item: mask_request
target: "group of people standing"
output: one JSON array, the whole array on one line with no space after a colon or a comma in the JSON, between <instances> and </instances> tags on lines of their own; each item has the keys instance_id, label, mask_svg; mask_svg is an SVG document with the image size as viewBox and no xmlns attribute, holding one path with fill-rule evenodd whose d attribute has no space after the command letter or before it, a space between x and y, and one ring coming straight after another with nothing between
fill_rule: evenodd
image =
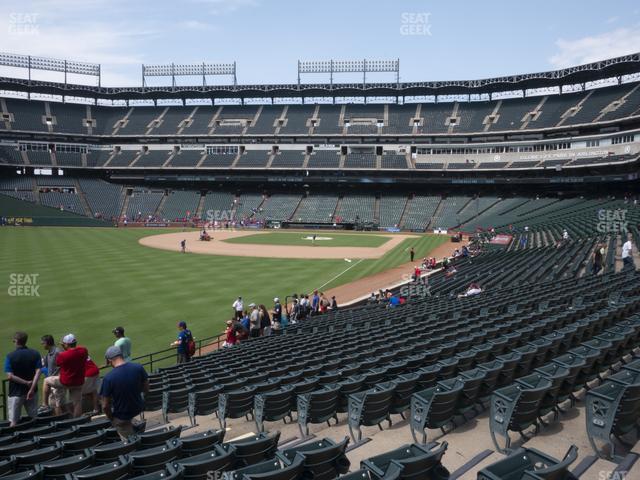
<instances>
[{"instance_id":1,"label":"group of people standing","mask_svg":"<svg viewBox=\"0 0 640 480\"><path fill-rule=\"evenodd\" d=\"M233 313L233 318L226 322L225 339L223 346L231 346L250 338L255 338L279 333L289 325L305 319L311 316L325 313L331 310L337 310L338 306L335 296L330 299L322 292L315 290L312 295L304 294L294 294L289 305L283 306L278 296L273 299L273 306L270 310L263 304L250 303L246 310L243 298L239 297L232 303Z\"/></svg>"},{"instance_id":2,"label":"group of people standing","mask_svg":"<svg viewBox=\"0 0 640 480\"><path fill-rule=\"evenodd\" d=\"M90 414L97 414L101 410L110 420L123 439L134 433L132 419L142 411L143 405L142 393L148 389L147 374L142 366L131 362L131 340L124 335L124 328L118 326L113 330L116 340L106 351L104 368L109 366L113 369L100 380L100 369L90 356L87 348L79 344L74 334L66 334L57 346L52 335L41 336L41 344L46 353L42 357L38 351L27 346L28 334L20 331L15 333L12 340L16 348L6 356L4 366L9 384L7 408L10 425L14 426L20 421L23 407L29 417L34 418L39 414L47 414L52 410L57 416L69 412L74 418L83 415L83 399L90 403L92 410ZM42 383L42 403L38 407L38 389L41 377L45 377ZM101 398L101 407L97 402Z\"/></svg>"}]
</instances>

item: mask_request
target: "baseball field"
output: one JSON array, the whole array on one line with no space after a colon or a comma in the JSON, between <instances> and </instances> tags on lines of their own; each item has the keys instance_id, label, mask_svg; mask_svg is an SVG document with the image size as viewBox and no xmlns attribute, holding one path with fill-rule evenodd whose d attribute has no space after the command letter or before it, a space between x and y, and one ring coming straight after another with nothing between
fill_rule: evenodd
<instances>
[{"instance_id":1,"label":"baseball field","mask_svg":"<svg viewBox=\"0 0 640 480\"><path fill-rule=\"evenodd\" d=\"M3 286L0 296L0 314L3 336L0 348L2 357L12 348L11 337L15 330L24 330L30 334L32 347L39 348L39 336L50 333L57 339L70 331L100 360L104 349L113 341L112 328L123 325L134 343L134 355L141 355L167 347L176 335L176 322L185 319L197 339L219 334L232 312L231 304L239 294L249 303L263 303L270 309L274 296L284 297L295 292L309 292L317 288L336 295L339 302L346 300L349 285L359 282L368 288L368 278L381 280L380 275L390 274L389 283L400 280L399 265L408 268L409 248L414 247L417 259L444 248L449 249L446 237L430 235L398 235L367 233L318 233L313 246L310 232L213 232L213 242L197 242L199 231L99 228L44 227L0 228L0 276ZM187 237L187 254L179 253L179 240ZM296 248L305 254L296 259ZM197 248L214 250L197 252Z\"/></svg>"}]
</instances>

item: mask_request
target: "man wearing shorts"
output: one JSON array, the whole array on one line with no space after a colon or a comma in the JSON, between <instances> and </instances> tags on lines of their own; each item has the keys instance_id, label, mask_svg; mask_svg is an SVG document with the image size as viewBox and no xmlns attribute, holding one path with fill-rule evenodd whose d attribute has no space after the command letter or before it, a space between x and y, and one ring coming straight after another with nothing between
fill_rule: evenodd
<instances>
[{"instance_id":1,"label":"man wearing shorts","mask_svg":"<svg viewBox=\"0 0 640 480\"><path fill-rule=\"evenodd\" d=\"M99 376L99 369L93 360L88 357L85 364L84 383L82 387L82 398L87 397L92 407L92 414L99 414L98 390L100 377Z\"/></svg>"},{"instance_id":2,"label":"man wearing shorts","mask_svg":"<svg viewBox=\"0 0 640 480\"><path fill-rule=\"evenodd\" d=\"M63 406L66 404L66 394L68 393L70 402L72 403L72 416L77 417L82 416L82 387L84 383L86 363L88 356L88 352L86 348L81 346L77 346L77 340L73 334L69 334L62 338L61 345L64 351L58 354L56 361L57 366L60 368L59 375L51 376L45 379L43 390L43 404L45 407L49 405L50 396L53 403L56 414L63 414Z\"/></svg>"},{"instance_id":3,"label":"man wearing shorts","mask_svg":"<svg viewBox=\"0 0 640 480\"><path fill-rule=\"evenodd\" d=\"M35 418L37 414L37 385L41 369L41 363L40 354L35 350L26 347L28 336L25 332L15 332L13 339L16 349L7 355L5 360L4 369L9 381L8 410L8 418L11 426L15 426L20 418L23 405L29 417Z\"/></svg>"},{"instance_id":4,"label":"man wearing shorts","mask_svg":"<svg viewBox=\"0 0 640 480\"><path fill-rule=\"evenodd\" d=\"M103 411L111 421L113 426L124 441L134 433L134 429L132 419L141 413L144 407L143 395L148 392L149 386L147 373L141 365L133 362L125 362L119 347L113 346L108 348L105 354L105 359L113 368L103 379L100 393Z\"/></svg>"}]
</instances>

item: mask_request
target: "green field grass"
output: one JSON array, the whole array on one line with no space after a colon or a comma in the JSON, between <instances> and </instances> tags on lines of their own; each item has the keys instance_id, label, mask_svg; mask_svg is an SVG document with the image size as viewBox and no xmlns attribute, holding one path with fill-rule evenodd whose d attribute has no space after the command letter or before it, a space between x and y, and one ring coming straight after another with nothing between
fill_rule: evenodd
<instances>
[{"instance_id":1,"label":"green field grass","mask_svg":"<svg viewBox=\"0 0 640 480\"><path fill-rule=\"evenodd\" d=\"M305 238L312 236L314 232L269 232L265 234L257 234L227 239L223 241L229 243L248 244L302 246L312 246L312 241ZM317 240L316 245L325 247L368 247L372 248L379 247L385 244L391 238L380 235L360 234L345 234L330 232L315 232L318 237L332 238L329 240Z\"/></svg>"},{"instance_id":2,"label":"green field grass","mask_svg":"<svg viewBox=\"0 0 640 480\"><path fill-rule=\"evenodd\" d=\"M12 348L10 339L15 330L24 330L31 335L30 345L39 349L39 336L49 333L58 338L72 331L96 358L101 360L104 350L113 340L112 329L121 324L134 342L134 355L141 355L167 347L176 335L176 322L186 320L197 339L218 334L232 312L231 303L241 294L247 302L265 303L269 308L275 295L283 297L294 292L307 292L323 285L327 289L388 269L408 261L407 249L413 245L418 259L447 238L434 236L419 236L404 242L379 259L348 263L342 260L295 260L185 254L140 246L138 238L170 231L138 229L49 227L31 228L8 228L0 228L0 314L3 336L0 346L1 358ZM12 274L37 274L38 296L10 296L9 289Z\"/></svg>"}]
</instances>

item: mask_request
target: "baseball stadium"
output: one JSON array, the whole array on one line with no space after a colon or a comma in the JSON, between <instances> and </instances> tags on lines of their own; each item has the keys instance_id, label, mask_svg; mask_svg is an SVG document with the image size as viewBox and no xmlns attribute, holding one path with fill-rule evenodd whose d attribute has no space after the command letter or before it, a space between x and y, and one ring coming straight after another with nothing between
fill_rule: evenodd
<instances>
[{"instance_id":1,"label":"baseball stadium","mask_svg":"<svg viewBox=\"0 0 640 480\"><path fill-rule=\"evenodd\" d=\"M0 480L27 479L85 480L150 479L306 480L359 479L563 480L640 479L640 204L640 44L630 31L632 50L598 58L601 44L584 42L596 53L568 66L545 69L513 70L503 65L490 77L473 60L462 66L466 80L432 80L403 49L345 46L344 55L332 44L295 47L318 60L298 59L290 75L278 66L274 83L241 81L251 62L181 61L135 51L143 66L135 84L111 83L110 62L38 49L0 53L0 305L4 370L0 394ZM418 43L437 34L437 16L394 6L394 34ZM281 8L261 2L216 2L216 22ZM47 23L12 13L9 35L48 37ZM193 38L172 40L187 52ZM464 44L449 45L464 56ZM447 76L447 62L435 76Z\"/></svg>"}]
</instances>

